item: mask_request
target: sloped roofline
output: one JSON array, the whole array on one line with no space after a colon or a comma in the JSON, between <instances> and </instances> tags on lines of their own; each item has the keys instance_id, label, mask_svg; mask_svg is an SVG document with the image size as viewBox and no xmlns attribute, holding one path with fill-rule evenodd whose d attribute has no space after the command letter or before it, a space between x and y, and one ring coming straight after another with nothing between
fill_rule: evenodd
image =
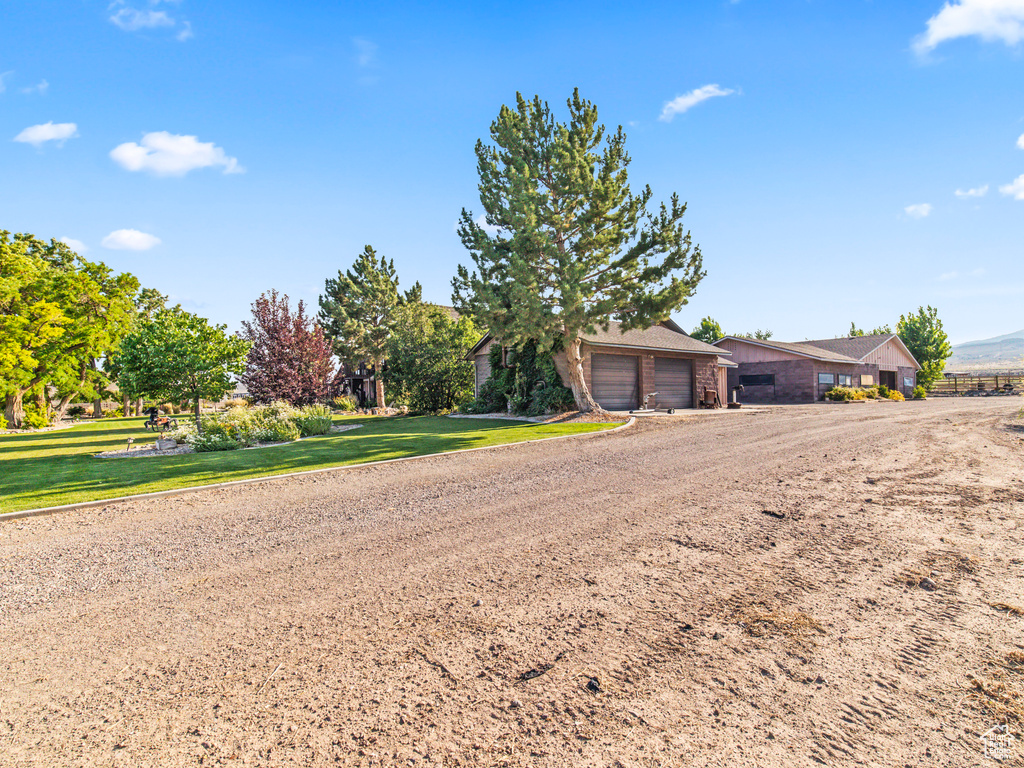
<instances>
[{"instance_id":1,"label":"sloped roofline","mask_svg":"<svg viewBox=\"0 0 1024 768\"><path fill-rule=\"evenodd\" d=\"M730 336L725 336L711 344L718 346L722 341L731 340L771 349L775 351L784 352L811 359L827 362L837 362L841 363L846 362L855 363L859 362L857 359L836 353L832 353L833 357L825 357L798 350L779 344L773 344L769 341L751 339L746 337Z\"/></svg>"},{"instance_id":2,"label":"sloped roofline","mask_svg":"<svg viewBox=\"0 0 1024 768\"><path fill-rule=\"evenodd\" d=\"M914 363L915 369L919 371L923 369L919 362L916 359L897 334L893 333L886 339L861 358L861 360L879 349L891 340L895 340L901 348Z\"/></svg>"}]
</instances>

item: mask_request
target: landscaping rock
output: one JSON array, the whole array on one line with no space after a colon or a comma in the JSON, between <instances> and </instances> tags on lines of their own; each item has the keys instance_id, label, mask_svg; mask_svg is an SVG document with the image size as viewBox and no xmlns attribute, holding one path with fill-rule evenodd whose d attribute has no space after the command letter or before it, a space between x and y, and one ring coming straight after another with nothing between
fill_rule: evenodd
<instances>
[{"instance_id":1,"label":"landscaping rock","mask_svg":"<svg viewBox=\"0 0 1024 768\"><path fill-rule=\"evenodd\" d=\"M937 589L937 583L930 578L926 577L920 581L919 586L924 589L928 591L933 591Z\"/></svg>"}]
</instances>

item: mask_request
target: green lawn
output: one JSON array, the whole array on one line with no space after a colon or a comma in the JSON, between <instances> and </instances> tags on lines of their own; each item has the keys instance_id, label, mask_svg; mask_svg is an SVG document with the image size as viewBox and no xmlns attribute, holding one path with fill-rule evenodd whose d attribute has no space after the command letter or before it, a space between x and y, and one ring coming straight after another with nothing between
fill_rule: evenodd
<instances>
[{"instance_id":1,"label":"green lawn","mask_svg":"<svg viewBox=\"0 0 1024 768\"><path fill-rule=\"evenodd\" d=\"M363 428L303 440L292 444L257 449L133 459L97 459L93 454L126 448L127 437L135 437L134 448L151 444L156 438L142 429L143 418L106 419L96 422L86 422L69 429L41 433L0 436L0 513L131 495L197 485L442 452L608 429L615 424L543 424L487 419L453 419L429 416L394 418L351 416L334 418L336 423L361 423Z\"/></svg>"}]
</instances>

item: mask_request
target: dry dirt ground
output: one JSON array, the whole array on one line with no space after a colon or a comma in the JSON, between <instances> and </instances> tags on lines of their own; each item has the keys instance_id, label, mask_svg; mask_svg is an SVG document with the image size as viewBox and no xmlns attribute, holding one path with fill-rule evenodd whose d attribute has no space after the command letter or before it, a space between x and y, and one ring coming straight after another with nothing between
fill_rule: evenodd
<instances>
[{"instance_id":1,"label":"dry dirt ground","mask_svg":"<svg viewBox=\"0 0 1024 768\"><path fill-rule=\"evenodd\" d=\"M994 606L1024 604L1024 421L1014 420L1021 399L797 407L647 420L618 433L520 446L3 523L0 534L0 764L21 766L352 765L537 766L997 766L983 754L979 734L1006 716L1019 734L1024 672L1024 616Z\"/></svg>"}]
</instances>

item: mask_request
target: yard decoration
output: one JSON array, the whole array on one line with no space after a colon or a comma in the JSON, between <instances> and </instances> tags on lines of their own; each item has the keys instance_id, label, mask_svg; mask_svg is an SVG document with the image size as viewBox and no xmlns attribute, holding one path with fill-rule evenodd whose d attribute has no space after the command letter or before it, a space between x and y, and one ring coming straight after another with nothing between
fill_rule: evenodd
<instances>
[{"instance_id":1,"label":"yard decoration","mask_svg":"<svg viewBox=\"0 0 1024 768\"><path fill-rule=\"evenodd\" d=\"M157 312L153 319L142 323L122 341L117 357L121 380L131 392L161 400L193 402L197 429L201 432L200 400L219 400L235 386L231 375L240 375L244 369L244 361L249 349L249 342L226 334L224 325L211 325L207 320L176 307Z\"/></svg>"},{"instance_id":2,"label":"yard decoration","mask_svg":"<svg viewBox=\"0 0 1024 768\"><path fill-rule=\"evenodd\" d=\"M601 411L582 377L581 334L598 326L607 329L610 319L622 320L624 331L661 322L687 302L704 276L700 251L680 224L686 209L675 194L653 214L647 209L653 194L648 186L634 196L627 182L629 159L621 126L612 134L598 123L597 108L575 91L568 101L569 123L557 123L548 104L536 96L530 102L518 93L514 109L504 105L489 131L493 144L476 143L482 218L463 208L458 231L477 268L473 273L461 264L453 281L453 303L507 346L516 348L535 340L540 353L549 352L560 341L566 350L570 385L579 411Z\"/></svg>"}]
</instances>

